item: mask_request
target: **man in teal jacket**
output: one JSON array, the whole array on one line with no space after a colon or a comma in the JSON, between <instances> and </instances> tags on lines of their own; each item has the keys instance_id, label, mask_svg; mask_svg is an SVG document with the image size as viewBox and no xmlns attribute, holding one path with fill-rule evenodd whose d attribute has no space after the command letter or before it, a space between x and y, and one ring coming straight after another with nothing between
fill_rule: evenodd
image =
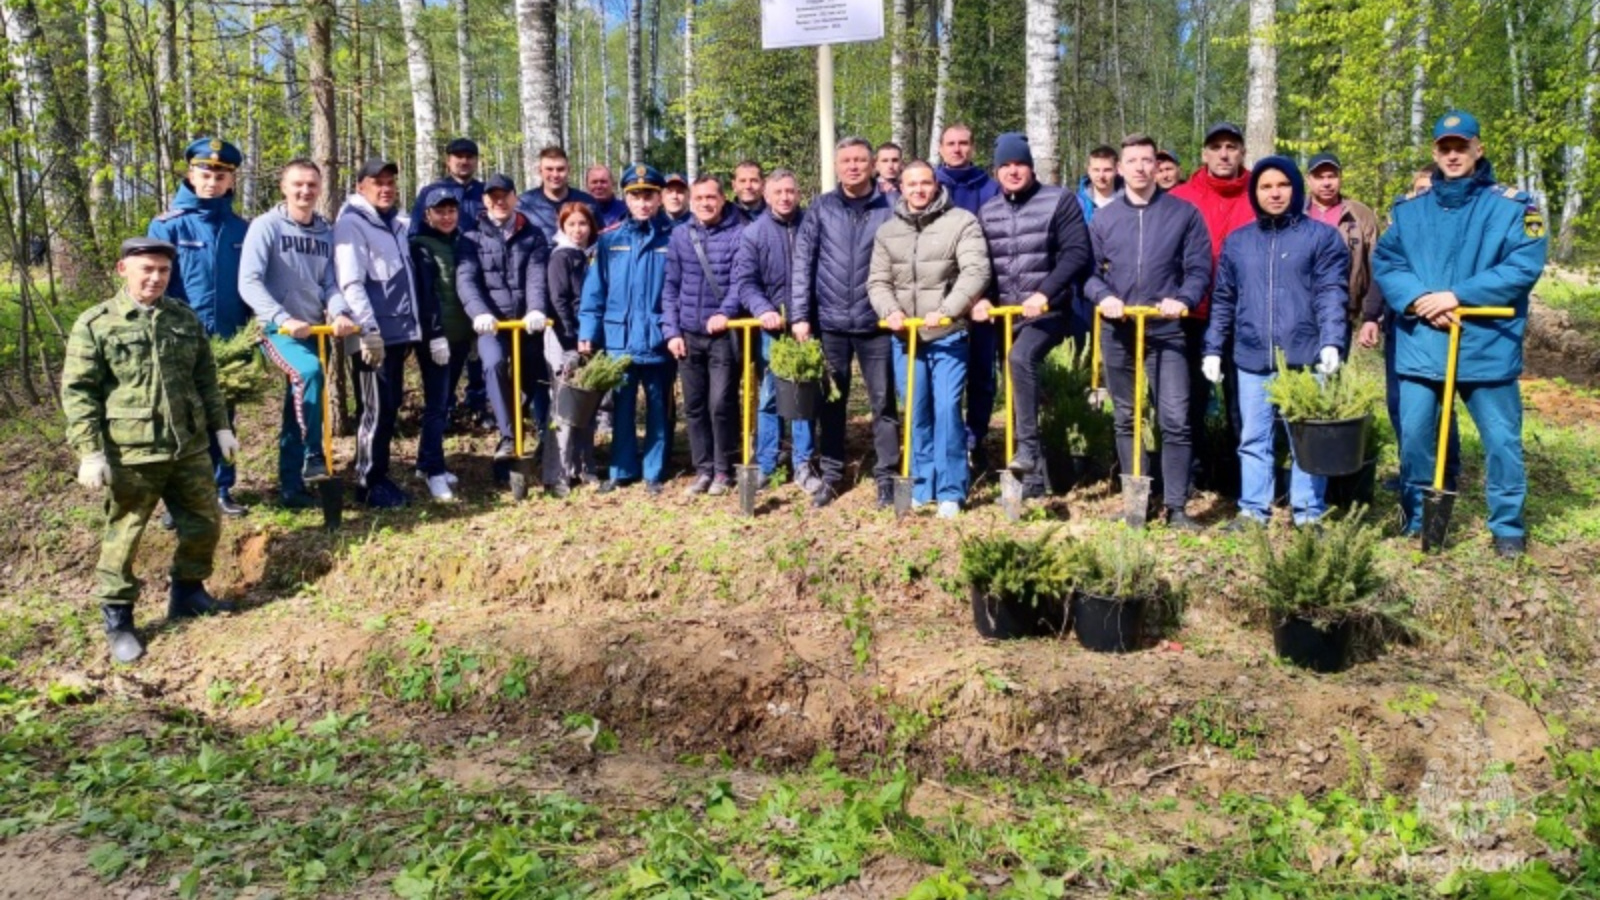
<instances>
[{"instance_id":1,"label":"man in teal jacket","mask_svg":"<svg viewBox=\"0 0 1600 900\"><path fill-rule=\"evenodd\" d=\"M660 322L671 224L661 209L662 177L652 166L637 164L627 168L621 182L630 216L599 237L584 284L579 311L579 352L586 354L602 349L613 356L630 355L631 365L615 396L610 477L598 490L603 494L643 477L649 494L661 493L671 436L670 401L675 369ZM635 428L638 390L643 387L646 399L646 425L642 459Z\"/></svg>"},{"instance_id":2,"label":"man in teal jacket","mask_svg":"<svg viewBox=\"0 0 1600 900\"><path fill-rule=\"evenodd\" d=\"M147 236L175 245L178 253L166 295L189 305L210 335L229 338L248 321L249 313L238 291L240 260L249 223L233 210L235 177L243 155L233 144L212 136L193 141L184 151L189 168L168 209L150 222ZM210 451L220 510L228 516L243 516L247 509L233 501L230 492L236 481L235 469L213 441ZM163 525L170 528L168 515L163 514ZM230 428L234 413L230 406Z\"/></svg>"},{"instance_id":3,"label":"man in teal jacket","mask_svg":"<svg viewBox=\"0 0 1600 900\"><path fill-rule=\"evenodd\" d=\"M1497 553L1510 558L1524 553L1526 477L1521 439L1522 409L1517 377L1521 374L1529 294L1542 272L1548 248L1544 222L1537 206L1525 192L1497 184L1482 148L1478 121L1468 113L1452 110L1435 124L1433 156L1438 168L1429 191L1395 203L1390 227L1379 240L1373 259L1374 276L1396 316L1396 365L1400 380L1402 507L1407 533L1421 530L1421 494L1431 483L1435 465L1440 409L1449 343L1448 329L1458 307L1508 306L1516 310L1513 319L1470 319L1461 330L1456 386L1480 433L1486 456L1489 526Z\"/></svg>"}]
</instances>

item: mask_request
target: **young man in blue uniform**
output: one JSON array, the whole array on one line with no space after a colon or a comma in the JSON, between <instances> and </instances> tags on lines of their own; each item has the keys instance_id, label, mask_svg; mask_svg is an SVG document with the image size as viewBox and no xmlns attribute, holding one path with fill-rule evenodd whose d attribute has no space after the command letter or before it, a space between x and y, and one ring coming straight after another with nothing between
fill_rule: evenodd
<instances>
[{"instance_id":1,"label":"young man in blue uniform","mask_svg":"<svg viewBox=\"0 0 1600 900\"><path fill-rule=\"evenodd\" d=\"M1456 388L1480 433L1485 452L1488 524L1497 554L1510 558L1525 553L1524 506L1527 486L1522 444L1522 406L1517 378L1521 373L1529 294L1542 273L1547 253L1546 229L1540 210L1527 193L1496 183L1490 162L1484 157L1478 120L1467 112L1450 111L1435 124L1433 157L1437 167L1430 190L1394 204L1390 227L1379 240L1373 259L1374 277L1395 316L1396 365L1400 386L1402 509L1407 534L1420 532L1423 490L1432 483L1451 323L1460 307L1510 306L1516 313L1509 319L1472 319L1461 326Z\"/></svg>"}]
</instances>

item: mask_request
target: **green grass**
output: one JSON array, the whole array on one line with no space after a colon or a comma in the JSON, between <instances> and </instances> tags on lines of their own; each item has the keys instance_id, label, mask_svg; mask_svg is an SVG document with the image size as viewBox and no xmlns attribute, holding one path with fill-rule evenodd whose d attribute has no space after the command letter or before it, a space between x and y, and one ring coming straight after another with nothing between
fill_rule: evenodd
<instances>
[{"instance_id":1,"label":"green grass","mask_svg":"<svg viewBox=\"0 0 1600 900\"><path fill-rule=\"evenodd\" d=\"M1549 307L1568 312L1574 327L1581 329L1591 329L1600 328L1600 284L1579 285L1558 277L1544 277L1535 287L1534 294Z\"/></svg>"}]
</instances>

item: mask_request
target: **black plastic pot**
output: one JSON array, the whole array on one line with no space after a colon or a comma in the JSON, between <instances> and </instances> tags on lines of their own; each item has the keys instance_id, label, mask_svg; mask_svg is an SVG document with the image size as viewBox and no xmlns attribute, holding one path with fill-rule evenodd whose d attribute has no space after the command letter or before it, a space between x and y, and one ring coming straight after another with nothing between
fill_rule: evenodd
<instances>
[{"instance_id":1,"label":"black plastic pot","mask_svg":"<svg viewBox=\"0 0 1600 900\"><path fill-rule=\"evenodd\" d=\"M1036 607L1017 601L992 597L971 586L969 591L975 626L981 637L1002 640L1029 637L1059 636L1067 628L1067 604L1063 598L1044 602Z\"/></svg>"},{"instance_id":2,"label":"black plastic pot","mask_svg":"<svg viewBox=\"0 0 1600 900\"><path fill-rule=\"evenodd\" d=\"M1348 621L1342 621L1323 629L1310 620L1296 616L1290 616L1274 627L1274 643L1277 655L1297 666L1319 673L1331 673L1341 671L1347 667L1353 625Z\"/></svg>"},{"instance_id":3,"label":"black plastic pot","mask_svg":"<svg viewBox=\"0 0 1600 900\"><path fill-rule=\"evenodd\" d=\"M584 429L592 428L600 406L607 392L582 389L567 383L562 383L556 392L553 412L556 417L575 428Z\"/></svg>"},{"instance_id":4,"label":"black plastic pot","mask_svg":"<svg viewBox=\"0 0 1600 900\"><path fill-rule=\"evenodd\" d=\"M1365 463L1368 432L1374 418L1370 414L1362 417L1342 420L1307 420L1288 423L1297 465L1309 474L1329 477L1356 474Z\"/></svg>"},{"instance_id":5,"label":"black plastic pot","mask_svg":"<svg viewBox=\"0 0 1600 900\"><path fill-rule=\"evenodd\" d=\"M1377 459L1375 457L1366 461L1360 470L1351 475L1332 477L1328 479L1324 497L1326 505L1330 507L1347 507L1359 504L1371 505L1374 501L1376 486Z\"/></svg>"},{"instance_id":6,"label":"black plastic pot","mask_svg":"<svg viewBox=\"0 0 1600 900\"><path fill-rule=\"evenodd\" d=\"M818 416L822 400L822 385L818 382L796 382L774 376L776 407L777 413L782 419L810 421Z\"/></svg>"},{"instance_id":7,"label":"black plastic pot","mask_svg":"<svg viewBox=\"0 0 1600 900\"><path fill-rule=\"evenodd\" d=\"M1063 496L1076 487L1093 483L1106 477L1105 467L1094 457L1085 455L1052 454L1047 452L1045 458L1045 464L1048 492L1053 495Z\"/></svg>"},{"instance_id":8,"label":"black plastic pot","mask_svg":"<svg viewBox=\"0 0 1600 900\"><path fill-rule=\"evenodd\" d=\"M1142 639L1142 621L1145 602L1143 598L1118 598L1079 593L1074 596L1072 603L1072 617L1073 629L1081 645L1092 651L1108 653L1126 653L1137 649Z\"/></svg>"}]
</instances>

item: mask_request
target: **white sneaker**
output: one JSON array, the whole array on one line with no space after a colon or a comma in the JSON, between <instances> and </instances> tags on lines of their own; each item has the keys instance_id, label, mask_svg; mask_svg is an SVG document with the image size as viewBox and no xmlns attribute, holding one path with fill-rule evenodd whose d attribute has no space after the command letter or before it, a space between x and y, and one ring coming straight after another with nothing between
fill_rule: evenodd
<instances>
[{"instance_id":1,"label":"white sneaker","mask_svg":"<svg viewBox=\"0 0 1600 900\"><path fill-rule=\"evenodd\" d=\"M427 477L426 482L429 493L435 501L449 501L455 499L451 489L450 476L446 473Z\"/></svg>"},{"instance_id":2,"label":"white sneaker","mask_svg":"<svg viewBox=\"0 0 1600 900\"><path fill-rule=\"evenodd\" d=\"M939 501L937 509L937 517L943 519L953 519L960 513L960 506L958 502L954 501Z\"/></svg>"},{"instance_id":3,"label":"white sneaker","mask_svg":"<svg viewBox=\"0 0 1600 900\"><path fill-rule=\"evenodd\" d=\"M450 472L446 471L439 476L434 476L445 479L446 484L452 487L456 486L459 480L457 476ZM421 470L419 469L414 471L414 476L419 480L427 481L430 478Z\"/></svg>"}]
</instances>

